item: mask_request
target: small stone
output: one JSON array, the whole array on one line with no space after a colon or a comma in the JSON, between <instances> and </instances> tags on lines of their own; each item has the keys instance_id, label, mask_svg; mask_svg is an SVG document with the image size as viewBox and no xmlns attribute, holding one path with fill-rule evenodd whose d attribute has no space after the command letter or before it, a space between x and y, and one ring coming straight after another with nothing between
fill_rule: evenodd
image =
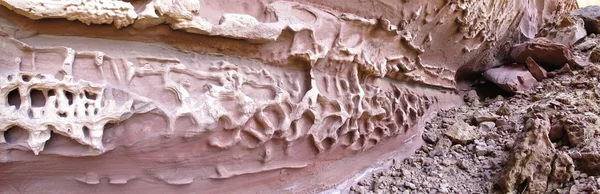
<instances>
[{"instance_id":1,"label":"small stone","mask_svg":"<svg viewBox=\"0 0 600 194\"><path fill-rule=\"evenodd\" d=\"M572 71L569 65L564 65L563 67L555 71L553 71L557 74L565 74L571 72L572 72ZM567 84L568 86L568 83Z\"/></svg>"},{"instance_id":2,"label":"small stone","mask_svg":"<svg viewBox=\"0 0 600 194\"><path fill-rule=\"evenodd\" d=\"M439 139L434 148L433 151L429 152L430 156L444 156L448 150L452 145L452 141L449 139L444 137L440 139Z\"/></svg>"},{"instance_id":3,"label":"small stone","mask_svg":"<svg viewBox=\"0 0 600 194\"><path fill-rule=\"evenodd\" d=\"M405 182L405 187L409 188L410 189L415 190L416 189L416 185L410 182Z\"/></svg>"},{"instance_id":4,"label":"small stone","mask_svg":"<svg viewBox=\"0 0 600 194\"><path fill-rule=\"evenodd\" d=\"M412 173L412 172L406 169L402 169L401 171L403 176L406 177L411 175Z\"/></svg>"},{"instance_id":5,"label":"small stone","mask_svg":"<svg viewBox=\"0 0 600 194\"><path fill-rule=\"evenodd\" d=\"M457 163L457 167L458 167L463 170L467 170L469 168L466 168L470 165L468 161L464 159L460 160Z\"/></svg>"},{"instance_id":6,"label":"small stone","mask_svg":"<svg viewBox=\"0 0 600 194\"><path fill-rule=\"evenodd\" d=\"M422 137L425 142L431 144L435 144L437 141L437 135L436 135L432 132L427 132L423 133Z\"/></svg>"},{"instance_id":7,"label":"small stone","mask_svg":"<svg viewBox=\"0 0 600 194\"><path fill-rule=\"evenodd\" d=\"M451 159L443 159L442 164L445 166L450 166L456 164L456 161Z\"/></svg>"},{"instance_id":8,"label":"small stone","mask_svg":"<svg viewBox=\"0 0 600 194\"><path fill-rule=\"evenodd\" d=\"M484 156L489 154L490 152L487 148L487 146L479 146L479 145L475 147L475 152L477 156Z\"/></svg>"},{"instance_id":9,"label":"small stone","mask_svg":"<svg viewBox=\"0 0 600 194\"><path fill-rule=\"evenodd\" d=\"M479 96L478 96L476 91L474 90L469 90L471 91L467 92L463 98L465 102L470 103L480 104L479 103Z\"/></svg>"},{"instance_id":10,"label":"small stone","mask_svg":"<svg viewBox=\"0 0 600 194\"><path fill-rule=\"evenodd\" d=\"M439 192L444 193L449 193L449 188L448 190L449 184L447 183L442 183L444 184L440 184Z\"/></svg>"},{"instance_id":11,"label":"small stone","mask_svg":"<svg viewBox=\"0 0 600 194\"><path fill-rule=\"evenodd\" d=\"M499 115L503 116L507 116L511 114L511 111L508 104L507 103L503 103L496 111L496 114Z\"/></svg>"},{"instance_id":12,"label":"small stone","mask_svg":"<svg viewBox=\"0 0 600 194\"><path fill-rule=\"evenodd\" d=\"M571 187L569 191L569 194L577 194L581 193L578 187L578 185L575 185L571 186Z\"/></svg>"},{"instance_id":13,"label":"small stone","mask_svg":"<svg viewBox=\"0 0 600 194\"><path fill-rule=\"evenodd\" d=\"M547 78L547 71L536 63L531 57L527 57L526 61L525 62L527 68L530 72L536 79L538 81L540 81L546 78Z\"/></svg>"},{"instance_id":14,"label":"small stone","mask_svg":"<svg viewBox=\"0 0 600 194\"><path fill-rule=\"evenodd\" d=\"M595 39L589 38L591 39L587 39L579 44L573 47L576 50L586 51L596 47L597 43L598 45L597 39Z\"/></svg>"},{"instance_id":15,"label":"small stone","mask_svg":"<svg viewBox=\"0 0 600 194\"><path fill-rule=\"evenodd\" d=\"M587 60L583 59L579 57L574 57L573 60L569 61L569 63L568 64L572 67L570 68L577 69L583 69L585 67L593 65Z\"/></svg>"},{"instance_id":16,"label":"small stone","mask_svg":"<svg viewBox=\"0 0 600 194\"><path fill-rule=\"evenodd\" d=\"M478 110L473 115L474 118L478 124L482 123L483 122L495 122L497 119L497 117L488 111Z\"/></svg>"},{"instance_id":17,"label":"small stone","mask_svg":"<svg viewBox=\"0 0 600 194\"><path fill-rule=\"evenodd\" d=\"M479 131L482 132L488 132L492 131L495 127L496 124L495 123L490 121L485 121L487 122L481 122L479 125Z\"/></svg>"},{"instance_id":18,"label":"small stone","mask_svg":"<svg viewBox=\"0 0 600 194\"><path fill-rule=\"evenodd\" d=\"M452 140L452 142L460 144L465 144L469 142L479 138L480 134L474 127L469 125L463 121L462 120L457 122L453 125L449 127L449 128L444 134Z\"/></svg>"},{"instance_id":19,"label":"small stone","mask_svg":"<svg viewBox=\"0 0 600 194\"><path fill-rule=\"evenodd\" d=\"M509 122L509 121L503 118L496 120L495 125L496 123L496 127L500 127L507 126Z\"/></svg>"}]
</instances>

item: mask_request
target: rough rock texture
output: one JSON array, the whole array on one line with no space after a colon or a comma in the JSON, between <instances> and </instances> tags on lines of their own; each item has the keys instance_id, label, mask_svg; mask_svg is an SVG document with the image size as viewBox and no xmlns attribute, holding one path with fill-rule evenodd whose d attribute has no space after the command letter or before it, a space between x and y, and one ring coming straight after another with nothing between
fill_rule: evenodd
<instances>
[{"instance_id":1,"label":"rough rock texture","mask_svg":"<svg viewBox=\"0 0 600 194\"><path fill-rule=\"evenodd\" d=\"M574 11L573 10L573 15L580 17L584 20L585 24L585 27L588 33L600 34L600 6L596 5L593 6L589 6L578 9Z\"/></svg>"},{"instance_id":2,"label":"rough rock texture","mask_svg":"<svg viewBox=\"0 0 600 194\"><path fill-rule=\"evenodd\" d=\"M574 59L572 53L568 48L568 47L562 44L548 40L547 38L536 38L534 40L514 46L511 51L510 55L517 63L522 64L526 64L526 59L530 57L540 65L550 70L559 69Z\"/></svg>"},{"instance_id":3,"label":"rough rock texture","mask_svg":"<svg viewBox=\"0 0 600 194\"><path fill-rule=\"evenodd\" d=\"M504 90L508 92L515 93L528 90L534 87L537 83L536 79L528 69L523 65L514 64L512 65L507 65L496 68L490 69L483 73L483 77L488 80L497 85Z\"/></svg>"},{"instance_id":4,"label":"rough rock texture","mask_svg":"<svg viewBox=\"0 0 600 194\"><path fill-rule=\"evenodd\" d=\"M447 130L444 134L449 138L455 143L461 144L465 144L474 140L478 139L480 135L479 134L475 127L473 127L464 122L459 121L449 127L448 132Z\"/></svg>"},{"instance_id":5,"label":"rough rock texture","mask_svg":"<svg viewBox=\"0 0 600 194\"><path fill-rule=\"evenodd\" d=\"M566 17L558 24L549 29L548 30L544 29L540 32L538 36L542 36L554 41L570 47L578 41L587 35L587 31L586 31L583 19L573 16L569 16L571 17Z\"/></svg>"},{"instance_id":6,"label":"rough rock texture","mask_svg":"<svg viewBox=\"0 0 600 194\"><path fill-rule=\"evenodd\" d=\"M540 81L546 78L547 78L547 71L536 63L531 57L528 57L525 62L527 68L530 72L536 79L538 81Z\"/></svg>"},{"instance_id":7,"label":"rough rock texture","mask_svg":"<svg viewBox=\"0 0 600 194\"><path fill-rule=\"evenodd\" d=\"M514 193L520 193L525 190L528 193L543 193L546 189L549 175L552 171L552 163L555 153L552 143L548 137L550 126L550 122L548 118L537 118L528 120L525 125L527 131L522 139L520 139L513 149L513 153L509 159L502 174L499 176L498 184L504 191L509 192L518 191ZM525 185L527 188L517 188L521 185Z\"/></svg>"},{"instance_id":8,"label":"rough rock texture","mask_svg":"<svg viewBox=\"0 0 600 194\"><path fill-rule=\"evenodd\" d=\"M591 51L593 52L590 53L590 57L589 58L591 62L598 63L600 62L600 49L598 48L595 49Z\"/></svg>"},{"instance_id":9,"label":"rough rock texture","mask_svg":"<svg viewBox=\"0 0 600 194\"><path fill-rule=\"evenodd\" d=\"M555 77L545 79L539 82L539 86L512 96L491 96L482 100L473 94L474 90L465 94L466 105L438 112L436 116L425 124L425 130L422 135L425 142L415 155L403 160L396 160L389 168L362 181L352 187L351 192L357 193L537 193L558 194L599 193L600 189L600 140L600 126L598 122L600 113L600 64L596 63L560 74L554 71ZM454 143L445 135L457 123L466 123L471 127L476 127L481 135L473 141L465 144ZM573 55L586 58L592 51L580 51L574 50ZM585 39L598 39L593 34ZM486 87L487 85L478 83L476 87ZM571 134L571 138L567 134L567 127Z\"/></svg>"},{"instance_id":10,"label":"rough rock texture","mask_svg":"<svg viewBox=\"0 0 600 194\"><path fill-rule=\"evenodd\" d=\"M574 0L493 1L312 1L185 1L163 0L112 1L90 0L53 1L31 0L0 0L1 8L0 93L5 100L0 101L0 129L3 139L0 145L0 193L70 192L74 193L111 192L191 193L201 191L208 193L251 193L312 192L330 189L347 191L347 180L378 161L412 152L411 148L420 143L417 138L425 118L433 111L462 103L456 89L458 80L501 63L510 45L520 42L522 37L532 38L547 23L560 22L560 15L574 9Z\"/></svg>"}]
</instances>

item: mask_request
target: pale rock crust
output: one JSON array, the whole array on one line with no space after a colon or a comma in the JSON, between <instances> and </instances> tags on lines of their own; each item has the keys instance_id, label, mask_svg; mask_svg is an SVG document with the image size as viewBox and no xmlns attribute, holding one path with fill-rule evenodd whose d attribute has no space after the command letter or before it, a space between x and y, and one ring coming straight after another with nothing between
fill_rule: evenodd
<instances>
[{"instance_id":1,"label":"pale rock crust","mask_svg":"<svg viewBox=\"0 0 600 194\"><path fill-rule=\"evenodd\" d=\"M32 19L51 18L65 18L69 20L78 20L86 24L109 24L113 23L117 28L125 27L133 23L137 17L137 13L134 11L134 7L129 3L121 1L86 0L60 1L34 0L29 1L13 0L1 0L0 4L9 8Z\"/></svg>"}]
</instances>

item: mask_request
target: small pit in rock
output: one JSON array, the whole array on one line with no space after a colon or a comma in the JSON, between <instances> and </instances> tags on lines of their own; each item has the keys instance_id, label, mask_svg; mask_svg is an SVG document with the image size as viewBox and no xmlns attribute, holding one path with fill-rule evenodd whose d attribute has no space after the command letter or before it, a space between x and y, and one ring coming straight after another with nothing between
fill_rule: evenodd
<instances>
[{"instance_id":1,"label":"small pit in rock","mask_svg":"<svg viewBox=\"0 0 600 194\"><path fill-rule=\"evenodd\" d=\"M66 98L68 99L68 104L71 105L73 104L73 93L69 92L70 91L65 91L64 93Z\"/></svg>"},{"instance_id":2,"label":"small pit in rock","mask_svg":"<svg viewBox=\"0 0 600 194\"><path fill-rule=\"evenodd\" d=\"M9 93L7 97L8 105L11 106L15 106L17 110L18 108L19 110L21 103L21 98L20 93L18 89L18 88L9 92Z\"/></svg>"},{"instance_id":3,"label":"small pit in rock","mask_svg":"<svg viewBox=\"0 0 600 194\"><path fill-rule=\"evenodd\" d=\"M42 91L35 89L31 89L29 97L30 95L31 105L33 107L44 107L46 103L46 98L43 93Z\"/></svg>"},{"instance_id":4,"label":"small pit in rock","mask_svg":"<svg viewBox=\"0 0 600 194\"><path fill-rule=\"evenodd\" d=\"M22 128L17 126L13 126L4 132L4 136L5 140L8 144L19 144L26 143L26 142L29 137L29 135L28 131Z\"/></svg>"}]
</instances>

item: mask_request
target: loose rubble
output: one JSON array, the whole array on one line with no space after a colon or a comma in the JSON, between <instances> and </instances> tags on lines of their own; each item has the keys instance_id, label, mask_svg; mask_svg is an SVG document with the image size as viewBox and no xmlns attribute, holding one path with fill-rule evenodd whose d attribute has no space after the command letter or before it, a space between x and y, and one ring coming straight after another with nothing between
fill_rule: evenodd
<instances>
[{"instance_id":1,"label":"loose rubble","mask_svg":"<svg viewBox=\"0 0 600 194\"><path fill-rule=\"evenodd\" d=\"M600 194L600 85L600 37L593 34L583 38L570 48L544 38L540 38L515 46L511 55L515 59L515 63L488 70L482 74L485 79L514 94L509 97L498 96L479 100L475 91L466 91L464 97L466 105L440 112L426 124L423 134L424 145L411 157L401 161L397 159L390 168L363 180L351 188L351 193L556 193L595 193Z\"/></svg>"}]
</instances>

